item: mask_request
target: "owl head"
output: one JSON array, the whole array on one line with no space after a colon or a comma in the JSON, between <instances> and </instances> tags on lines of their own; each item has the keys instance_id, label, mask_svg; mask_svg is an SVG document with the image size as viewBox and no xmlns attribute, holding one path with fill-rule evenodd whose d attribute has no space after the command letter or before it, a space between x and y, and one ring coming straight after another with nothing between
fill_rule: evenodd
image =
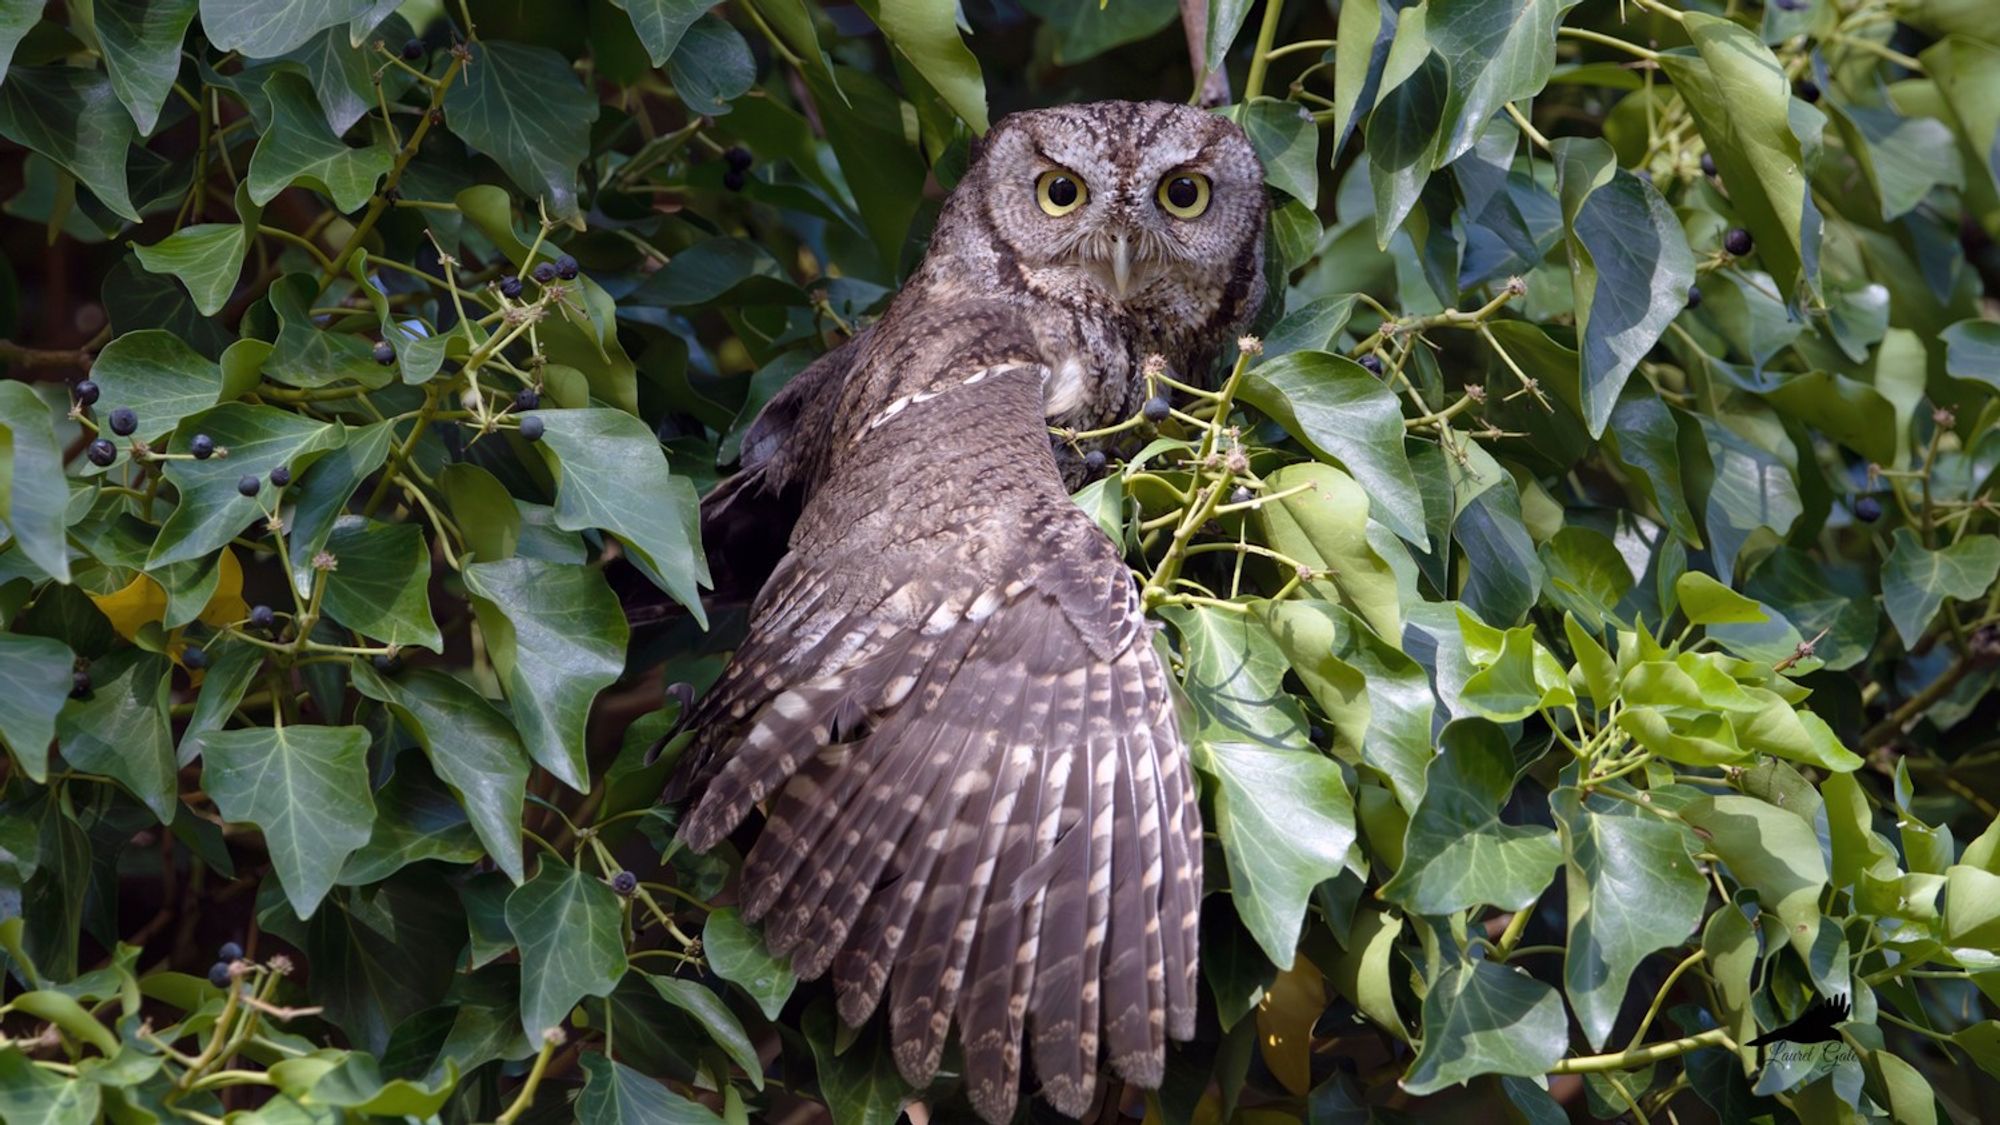
<instances>
[{"instance_id":1,"label":"owl head","mask_svg":"<svg viewBox=\"0 0 2000 1125\"><path fill-rule=\"evenodd\" d=\"M1225 335L1253 312L1262 292L1262 244L1267 207L1262 165L1242 129L1225 118L1193 107L1169 103L1108 101L1017 113L1002 119L982 142L941 217L931 256L949 255L957 266L974 265L1003 290L1024 286L1046 297L1100 299L1173 334Z\"/></svg>"}]
</instances>

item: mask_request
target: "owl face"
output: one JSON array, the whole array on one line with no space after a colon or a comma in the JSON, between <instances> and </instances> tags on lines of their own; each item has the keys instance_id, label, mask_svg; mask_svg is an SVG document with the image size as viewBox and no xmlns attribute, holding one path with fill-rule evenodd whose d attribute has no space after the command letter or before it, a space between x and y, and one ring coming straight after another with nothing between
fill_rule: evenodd
<instances>
[{"instance_id":1,"label":"owl face","mask_svg":"<svg viewBox=\"0 0 2000 1125\"><path fill-rule=\"evenodd\" d=\"M1248 264L1257 268L1267 204L1261 163L1240 128L1223 118L1191 107L1167 103L1102 102L1020 113L1005 118L989 135L961 191L976 183L995 236L1025 268L1039 274L1073 274L1127 309L1212 306L1221 289Z\"/></svg>"}]
</instances>

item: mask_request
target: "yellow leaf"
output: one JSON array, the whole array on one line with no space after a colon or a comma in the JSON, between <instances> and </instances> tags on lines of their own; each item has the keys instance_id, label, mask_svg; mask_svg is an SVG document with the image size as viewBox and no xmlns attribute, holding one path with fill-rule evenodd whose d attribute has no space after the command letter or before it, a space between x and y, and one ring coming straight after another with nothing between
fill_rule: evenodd
<instances>
[{"instance_id":1,"label":"yellow leaf","mask_svg":"<svg viewBox=\"0 0 2000 1125\"><path fill-rule=\"evenodd\" d=\"M1311 1090L1311 1034L1314 1024L1326 1006L1324 980L1318 967L1307 957L1297 957L1292 968L1277 975L1257 1008L1258 1044L1268 1069L1295 1096L1306 1096Z\"/></svg>"},{"instance_id":2,"label":"yellow leaf","mask_svg":"<svg viewBox=\"0 0 2000 1125\"><path fill-rule=\"evenodd\" d=\"M146 625L163 621L167 605L166 592L153 578L141 573L122 589L107 595L89 594L91 598L119 634L129 641L136 641L139 630Z\"/></svg>"},{"instance_id":3,"label":"yellow leaf","mask_svg":"<svg viewBox=\"0 0 2000 1125\"><path fill-rule=\"evenodd\" d=\"M198 619L212 628L221 628L248 617L249 607L242 595L243 571L232 547L224 547L219 560L219 576L216 588Z\"/></svg>"}]
</instances>

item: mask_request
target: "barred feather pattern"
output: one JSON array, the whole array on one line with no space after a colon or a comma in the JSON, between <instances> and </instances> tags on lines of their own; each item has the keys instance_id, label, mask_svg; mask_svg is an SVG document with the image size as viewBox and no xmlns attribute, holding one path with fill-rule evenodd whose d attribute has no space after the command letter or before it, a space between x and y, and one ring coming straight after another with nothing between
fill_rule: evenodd
<instances>
[{"instance_id":1,"label":"barred feather pattern","mask_svg":"<svg viewBox=\"0 0 2000 1125\"><path fill-rule=\"evenodd\" d=\"M971 1104L990 1123L1013 1116L1028 1054L1041 1095L1060 1112L1081 1116L1093 1101L1100 1057L1129 1082L1155 1088L1163 1077L1165 1040L1193 1035L1201 850L1198 803L1164 670L1121 555L1067 497L1045 434L1041 353L1014 313L971 310L897 338L957 341L945 355L832 428L855 437L829 454L826 476L807 502L787 555L753 605L749 635L691 720L698 734L682 779L696 796L680 835L697 852L711 848L761 807L765 819L741 871L741 907L803 979L831 973L842 1020L859 1025L887 999L893 1054L903 1077L919 1088L934 1078L956 1025ZM857 359L850 381L875 379L874 365L911 370L912 358L886 337ZM950 451L926 449L922 434L954 433Z\"/></svg>"}]
</instances>

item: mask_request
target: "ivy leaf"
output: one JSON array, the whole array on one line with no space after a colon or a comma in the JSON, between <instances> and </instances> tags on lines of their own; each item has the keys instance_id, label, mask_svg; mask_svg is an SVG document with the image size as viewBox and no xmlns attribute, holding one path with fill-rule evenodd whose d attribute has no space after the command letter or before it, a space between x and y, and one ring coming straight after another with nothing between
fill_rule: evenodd
<instances>
[{"instance_id":1,"label":"ivy leaf","mask_svg":"<svg viewBox=\"0 0 2000 1125\"><path fill-rule=\"evenodd\" d=\"M534 877L511 893L505 905L506 922L521 951L522 984L521 1005L522 1026L531 1042L538 1042L546 1031L559 1028L584 996L608 997L627 968L622 935L622 913L617 895L604 883L550 857L545 857Z\"/></svg>"},{"instance_id":2,"label":"ivy leaf","mask_svg":"<svg viewBox=\"0 0 2000 1125\"><path fill-rule=\"evenodd\" d=\"M617 599L598 570L522 558L467 565L463 573L499 675L505 685L530 755L559 779L583 793L589 786L583 733L593 698L622 674L628 628Z\"/></svg>"},{"instance_id":3,"label":"ivy leaf","mask_svg":"<svg viewBox=\"0 0 2000 1125\"><path fill-rule=\"evenodd\" d=\"M1356 834L1353 803L1336 763L1314 751L1275 749L1249 743L1203 740L1195 751L1196 764L1217 781L1214 825L1227 860L1234 909L1275 966L1285 970L1293 964L1307 904L1315 885L1340 873Z\"/></svg>"},{"instance_id":4,"label":"ivy leaf","mask_svg":"<svg viewBox=\"0 0 2000 1125\"><path fill-rule=\"evenodd\" d=\"M580 1061L585 1077L584 1087L576 1102L576 1120L586 1125L719 1125L722 1119L703 1105L680 1096L663 1084L596 1051L584 1053Z\"/></svg>"},{"instance_id":5,"label":"ivy leaf","mask_svg":"<svg viewBox=\"0 0 2000 1125\"><path fill-rule=\"evenodd\" d=\"M73 653L65 644L51 638L0 632L0 738L29 779L39 784L45 781L49 745L55 735L57 718L71 689Z\"/></svg>"},{"instance_id":6,"label":"ivy leaf","mask_svg":"<svg viewBox=\"0 0 2000 1125\"><path fill-rule=\"evenodd\" d=\"M465 812L452 794L425 769L399 763L395 774L374 796L376 814L367 843L348 857L335 881L341 886L363 886L381 881L412 863L432 861L454 864L474 864L487 855Z\"/></svg>"},{"instance_id":7,"label":"ivy leaf","mask_svg":"<svg viewBox=\"0 0 2000 1125\"><path fill-rule=\"evenodd\" d=\"M1425 771L1431 757L1430 738L1434 699L1422 666L1371 630L1360 618L1338 604L1301 599L1267 603L1263 611L1269 627L1307 689L1325 713L1335 732L1336 748L1343 747L1387 778L1404 809L1414 809L1423 792Z\"/></svg>"},{"instance_id":8,"label":"ivy leaf","mask_svg":"<svg viewBox=\"0 0 2000 1125\"><path fill-rule=\"evenodd\" d=\"M1064 0L1022 0L1022 7L1037 17L1045 31L1053 41L1052 61L1060 66L1071 66L1088 61L1116 47L1151 37L1174 20L1177 10L1177 0L1123 0L1119 3L1106 5L1077 4Z\"/></svg>"},{"instance_id":9,"label":"ivy leaf","mask_svg":"<svg viewBox=\"0 0 2000 1125\"><path fill-rule=\"evenodd\" d=\"M713 991L692 980L641 974L662 998L691 1015L733 1062L743 1069L755 1087L761 1090L764 1085L763 1065L740 1021Z\"/></svg>"},{"instance_id":10,"label":"ivy leaf","mask_svg":"<svg viewBox=\"0 0 2000 1125\"><path fill-rule=\"evenodd\" d=\"M67 584L71 577L66 536L66 508L70 493L64 474L62 449L58 443L49 407L25 382L0 381L0 462L10 469L0 483L0 521L22 554L39 571Z\"/></svg>"},{"instance_id":11,"label":"ivy leaf","mask_svg":"<svg viewBox=\"0 0 2000 1125\"><path fill-rule=\"evenodd\" d=\"M65 1078L37 1065L18 1049L0 1052L0 1116L11 1125L16 1122L38 1125L84 1125L101 1119L102 1084L83 1078Z\"/></svg>"},{"instance_id":12,"label":"ivy leaf","mask_svg":"<svg viewBox=\"0 0 2000 1125\"><path fill-rule=\"evenodd\" d=\"M1310 207L1316 204L1319 193L1318 128L1305 108L1297 102L1270 98L1261 98L1241 107L1239 121L1264 166L1266 182Z\"/></svg>"},{"instance_id":13,"label":"ivy leaf","mask_svg":"<svg viewBox=\"0 0 2000 1125\"><path fill-rule=\"evenodd\" d=\"M1756 890L1760 907L1775 912L1784 924L1788 938L1801 957L1809 959L1819 928L1819 898L1829 878L1824 857L1812 824L1798 814L1746 795L1704 795L1681 807L1681 816L1702 835L1709 849L1719 855L1737 881Z\"/></svg>"},{"instance_id":14,"label":"ivy leaf","mask_svg":"<svg viewBox=\"0 0 2000 1125\"><path fill-rule=\"evenodd\" d=\"M958 29L959 11L955 4L926 0L863 0L861 5L883 32L890 44L913 66L975 134L984 134L988 128L986 85L977 59L962 40Z\"/></svg>"},{"instance_id":15,"label":"ivy leaf","mask_svg":"<svg viewBox=\"0 0 2000 1125\"><path fill-rule=\"evenodd\" d=\"M559 469L555 513L557 525L567 531L600 528L613 533L631 549L632 557L653 582L687 608L698 623L707 626L698 588L712 585L705 558L698 548L698 502L689 480L672 475L657 438L640 419L616 410L593 408L528 413L546 422L542 447L552 455ZM631 496L647 496L647 503L638 507L629 502Z\"/></svg>"},{"instance_id":16,"label":"ivy leaf","mask_svg":"<svg viewBox=\"0 0 2000 1125\"><path fill-rule=\"evenodd\" d=\"M246 180L251 200L263 206L296 182L328 195L341 212L351 212L369 201L379 180L390 170L395 157L384 143L372 143L361 148L350 148L329 130L314 102L313 92L303 76L283 69L266 78L263 89L273 117L252 155Z\"/></svg>"},{"instance_id":17,"label":"ivy leaf","mask_svg":"<svg viewBox=\"0 0 2000 1125\"><path fill-rule=\"evenodd\" d=\"M291 725L214 731L203 737L203 785L227 821L255 823L262 831L285 895L300 919L312 917L349 855L367 843L375 813L365 757L370 740L367 730L357 726L339 727Z\"/></svg>"},{"instance_id":18,"label":"ivy leaf","mask_svg":"<svg viewBox=\"0 0 2000 1125\"><path fill-rule=\"evenodd\" d=\"M1915 646L1946 599L1967 600L1983 597L2000 575L2000 537L1970 534L1937 551L1927 549L1907 527L1896 529L1893 548L1881 571L1884 606L1905 646Z\"/></svg>"},{"instance_id":19,"label":"ivy leaf","mask_svg":"<svg viewBox=\"0 0 2000 1125\"><path fill-rule=\"evenodd\" d=\"M139 427L134 436L149 442L174 429L183 418L214 406L222 390L222 373L217 364L198 353L170 332L152 329L123 334L104 346L90 372L101 391L99 415L121 406L136 411Z\"/></svg>"},{"instance_id":20,"label":"ivy leaf","mask_svg":"<svg viewBox=\"0 0 2000 1125\"><path fill-rule=\"evenodd\" d=\"M496 865L518 885L523 873L521 814L530 766L518 735L504 717L472 689L445 672L424 668L408 669L395 676L383 676L358 658L350 668L356 690L393 708L399 723L418 739L437 777L452 788L469 816L473 829Z\"/></svg>"},{"instance_id":21,"label":"ivy leaf","mask_svg":"<svg viewBox=\"0 0 2000 1125\"><path fill-rule=\"evenodd\" d=\"M287 527L292 583L300 598L309 597L313 582L312 560L321 550L359 484L385 462L394 423L385 421L347 430L345 443L314 463L310 472L292 486L287 497L293 503Z\"/></svg>"},{"instance_id":22,"label":"ivy leaf","mask_svg":"<svg viewBox=\"0 0 2000 1125\"><path fill-rule=\"evenodd\" d=\"M381 83L383 99L392 105L414 79L398 67L383 67L381 57L367 44L351 41L348 29L329 26L285 57L305 69L330 132L340 137L377 107L376 82ZM390 16L370 38L397 48L408 38L411 29L400 17Z\"/></svg>"},{"instance_id":23,"label":"ivy leaf","mask_svg":"<svg viewBox=\"0 0 2000 1125\"><path fill-rule=\"evenodd\" d=\"M893 1125L901 1119L901 1107L907 1091L892 1055L878 1033L840 1049L845 1037L829 1005L821 1002L807 1011L800 1028L812 1049L818 1083L834 1125Z\"/></svg>"},{"instance_id":24,"label":"ivy leaf","mask_svg":"<svg viewBox=\"0 0 2000 1125\"><path fill-rule=\"evenodd\" d=\"M787 963L772 956L756 933L744 923L735 907L713 910L707 918L702 935L703 951L716 975L745 989L767 1018L776 1019L798 982Z\"/></svg>"},{"instance_id":25,"label":"ivy leaf","mask_svg":"<svg viewBox=\"0 0 2000 1125\"><path fill-rule=\"evenodd\" d=\"M1649 953L1682 944L1700 923L1709 887L1688 854L1686 834L1677 826L1630 805L1600 797L1585 801L1574 788L1565 787L1552 794L1552 806L1567 858L1568 945L1564 964L1565 990L1592 1049L1602 1049L1620 1009L1632 971Z\"/></svg>"},{"instance_id":26,"label":"ivy leaf","mask_svg":"<svg viewBox=\"0 0 2000 1125\"><path fill-rule=\"evenodd\" d=\"M93 69L63 67L13 67L0 87L0 135L39 153L73 176L117 216L137 223L140 217L128 192L127 161L134 134L132 119L118 99L108 76Z\"/></svg>"},{"instance_id":27,"label":"ivy leaf","mask_svg":"<svg viewBox=\"0 0 2000 1125\"><path fill-rule=\"evenodd\" d=\"M0 6L0 84L8 77L8 69L18 44L40 20L42 7L32 4Z\"/></svg>"},{"instance_id":28,"label":"ivy leaf","mask_svg":"<svg viewBox=\"0 0 2000 1125\"><path fill-rule=\"evenodd\" d=\"M1309 596L1342 604L1367 622L1368 627L1383 638L1399 638L1402 632L1397 575L1368 540L1369 494L1343 471L1324 464L1305 462L1285 466L1265 476L1266 496L1304 487L1306 491L1262 503L1253 511L1268 546L1323 574L1301 585Z\"/></svg>"},{"instance_id":29,"label":"ivy leaf","mask_svg":"<svg viewBox=\"0 0 2000 1125\"><path fill-rule=\"evenodd\" d=\"M509 42L481 40L470 45L473 55L462 80L453 83L443 104L451 130L469 145L491 156L524 193L545 202L552 218L572 222L579 221L576 172L588 152L590 128L601 108L597 99L585 90L565 58L549 48Z\"/></svg>"},{"instance_id":30,"label":"ivy leaf","mask_svg":"<svg viewBox=\"0 0 2000 1125\"><path fill-rule=\"evenodd\" d=\"M133 249L141 265L151 272L172 275L180 280L203 316L213 316L222 310L235 287L249 242L244 225L236 223L205 223L184 227L151 246L138 246ZM111 341L114 346L132 335L128 334Z\"/></svg>"},{"instance_id":31,"label":"ivy leaf","mask_svg":"<svg viewBox=\"0 0 2000 1125\"><path fill-rule=\"evenodd\" d=\"M701 0L614 0L627 14L654 67L664 67L676 52L685 33L711 6Z\"/></svg>"},{"instance_id":32,"label":"ivy leaf","mask_svg":"<svg viewBox=\"0 0 2000 1125\"><path fill-rule=\"evenodd\" d=\"M416 645L441 653L444 644L431 613L427 592L430 579L430 547L420 527L412 524L388 524L358 516L344 516L335 521L324 548L337 562L325 581L324 607L328 616L364 636L393 646Z\"/></svg>"},{"instance_id":33,"label":"ivy leaf","mask_svg":"<svg viewBox=\"0 0 2000 1125\"><path fill-rule=\"evenodd\" d=\"M167 707L170 664L166 657L135 648L121 648L91 663L92 688L83 699L68 699L58 717L56 731L62 758L77 770L109 776L122 784L165 824L171 822L177 798L173 745Z\"/></svg>"},{"instance_id":34,"label":"ivy leaf","mask_svg":"<svg viewBox=\"0 0 2000 1125\"><path fill-rule=\"evenodd\" d=\"M310 307L320 287L316 276L305 273L287 274L269 287L266 297L270 311L279 323L279 330L260 372L272 381L303 388L315 388L342 382L352 382L371 389L388 385L395 376L392 370L374 362L371 343L356 333L323 329L310 314Z\"/></svg>"},{"instance_id":35,"label":"ivy leaf","mask_svg":"<svg viewBox=\"0 0 2000 1125\"><path fill-rule=\"evenodd\" d=\"M2000 388L2000 324L1980 319L1957 321L1945 329L1941 336L1946 346L1945 368L1955 378L1976 380Z\"/></svg>"},{"instance_id":36,"label":"ivy leaf","mask_svg":"<svg viewBox=\"0 0 2000 1125\"><path fill-rule=\"evenodd\" d=\"M1422 1018L1424 1033L1421 1049L1400 1084L1408 1093L1419 1096L1434 1093L1482 1074L1541 1076L1566 1053L1568 1033L1561 999L1553 989L1518 968L1481 960L1451 965L1424 996Z\"/></svg>"},{"instance_id":37,"label":"ivy leaf","mask_svg":"<svg viewBox=\"0 0 2000 1125\"><path fill-rule=\"evenodd\" d=\"M1254 743L1269 749L1304 752L1311 748L1303 713L1283 685L1289 662L1272 632L1256 617L1200 605L1163 607L1159 613L1180 634L1185 662L1184 685L1197 720L1189 735L1194 742Z\"/></svg>"},{"instance_id":38,"label":"ivy leaf","mask_svg":"<svg viewBox=\"0 0 2000 1125\"><path fill-rule=\"evenodd\" d=\"M1679 576L1675 583L1676 596L1682 611L1692 624L1705 625L1753 624L1768 621L1768 616L1758 602L1731 589L1710 575L1697 571L1688 571Z\"/></svg>"},{"instance_id":39,"label":"ivy leaf","mask_svg":"<svg viewBox=\"0 0 2000 1125\"><path fill-rule=\"evenodd\" d=\"M1515 759L1499 727L1483 719L1460 719L1447 725L1440 737L1440 751L1428 768L1423 799L1412 813L1405 838L1403 864L1382 888L1381 895L1417 914L1444 915L1481 904L1518 911L1532 904L1548 885L1563 855L1555 832L1547 828L1504 824L1498 816L1515 782Z\"/></svg>"},{"instance_id":40,"label":"ivy leaf","mask_svg":"<svg viewBox=\"0 0 2000 1125\"><path fill-rule=\"evenodd\" d=\"M726 21L711 15L706 15L687 30L680 47L667 65L669 77L684 105L700 108L700 113L722 116L730 111L730 103L742 96L755 84L756 62L742 34Z\"/></svg>"},{"instance_id":41,"label":"ivy leaf","mask_svg":"<svg viewBox=\"0 0 2000 1125\"><path fill-rule=\"evenodd\" d=\"M207 646L209 665L205 672L192 714L182 732L176 755L176 765L185 766L201 752L202 740L206 733L222 729L242 699L251 681L264 664L264 649L242 641L224 640Z\"/></svg>"},{"instance_id":42,"label":"ivy leaf","mask_svg":"<svg viewBox=\"0 0 2000 1125\"><path fill-rule=\"evenodd\" d=\"M187 418L169 445L171 452L186 453L193 434L208 433L218 446L230 449L229 458L177 459L166 462L165 476L180 494L180 503L162 525L145 566L148 570L205 556L223 546L264 513L257 498L241 496L236 486L243 475L262 475L278 465L289 465L296 476L315 454L340 446L345 436L342 428L268 406L230 402Z\"/></svg>"},{"instance_id":43,"label":"ivy leaf","mask_svg":"<svg viewBox=\"0 0 2000 1125\"><path fill-rule=\"evenodd\" d=\"M1297 352L1260 363L1246 373L1238 393L1243 400L1280 423L1318 458L1339 463L1364 486L1377 517L1401 538L1422 548L1427 544L1422 497L1403 446L1404 425L1400 402L1387 386L1351 360L1324 352Z\"/></svg>"},{"instance_id":44,"label":"ivy leaf","mask_svg":"<svg viewBox=\"0 0 2000 1125\"><path fill-rule=\"evenodd\" d=\"M1450 77L1432 168L1442 168L1470 150L1488 121L1506 103L1534 96L1546 85L1555 61L1555 30L1564 12L1576 5L1576 0L1434 0L1425 22L1433 50L1447 65Z\"/></svg>"},{"instance_id":45,"label":"ivy leaf","mask_svg":"<svg viewBox=\"0 0 2000 1125\"><path fill-rule=\"evenodd\" d=\"M348 22L366 12L374 0L318 0L309 3L298 0L199 0L203 31L217 50L235 51L251 59L270 59L298 48L320 30Z\"/></svg>"},{"instance_id":46,"label":"ivy leaf","mask_svg":"<svg viewBox=\"0 0 2000 1125\"><path fill-rule=\"evenodd\" d=\"M95 26L110 82L142 136L152 134L162 105L179 73L182 42L195 14L198 0L96 0L93 9Z\"/></svg>"}]
</instances>

